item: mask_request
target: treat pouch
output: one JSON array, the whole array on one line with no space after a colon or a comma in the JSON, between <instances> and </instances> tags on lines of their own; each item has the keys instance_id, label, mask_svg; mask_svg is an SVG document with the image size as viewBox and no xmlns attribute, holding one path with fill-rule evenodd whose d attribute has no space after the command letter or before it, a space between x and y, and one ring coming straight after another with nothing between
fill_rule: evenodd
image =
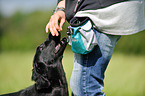
<instances>
[{"instance_id":1,"label":"treat pouch","mask_svg":"<svg viewBox=\"0 0 145 96\"><path fill-rule=\"evenodd\" d=\"M68 32L71 34L67 37L69 37L69 43L72 47L72 51L75 53L80 54L86 54L92 51L95 46L97 45L97 41L96 36L94 31L94 27L93 29L92 24L90 20L86 20L88 21L85 21L82 25L73 27L71 26L68 27Z\"/></svg>"}]
</instances>

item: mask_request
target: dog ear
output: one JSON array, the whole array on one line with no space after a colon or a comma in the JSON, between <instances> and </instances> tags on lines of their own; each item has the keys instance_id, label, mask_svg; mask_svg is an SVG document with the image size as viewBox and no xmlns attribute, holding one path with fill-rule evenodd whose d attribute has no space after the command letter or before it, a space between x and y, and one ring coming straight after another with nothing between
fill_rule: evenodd
<instances>
[{"instance_id":1,"label":"dog ear","mask_svg":"<svg viewBox=\"0 0 145 96\"><path fill-rule=\"evenodd\" d=\"M47 77L47 73L46 75L47 72L44 72L48 69L45 68L45 64L41 63L37 63L39 62L33 64L35 65L32 67L34 67L32 75L32 81L33 79L36 83L35 82L35 87L37 90L50 89L48 88L52 85L51 84Z\"/></svg>"},{"instance_id":2,"label":"dog ear","mask_svg":"<svg viewBox=\"0 0 145 96\"><path fill-rule=\"evenodd\" d=\"M51 85L49 81L41 80L44 78L37 80L35 84L36 89L40 91L43 91L45 89L51 89Z\"/></svg>"}]
</instances>

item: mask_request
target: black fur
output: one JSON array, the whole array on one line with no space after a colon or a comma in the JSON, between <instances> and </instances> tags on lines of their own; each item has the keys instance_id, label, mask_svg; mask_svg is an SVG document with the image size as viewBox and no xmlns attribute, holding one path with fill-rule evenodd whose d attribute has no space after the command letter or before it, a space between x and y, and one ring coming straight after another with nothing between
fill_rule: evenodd
<instances>
[{"instance_id":1,"label":"black fur","mask_svg":"<svg viewBox=\"0 0 145 96\"><path fill-rule=\"evenodd\" d=\"M49 34L45 42L44 42L39 46L37 48L34 58L33 62L32 79L33 80L35 81L35 84L25 89L18 92L1 95L0 96L68 96L68 92L67 83L64 70L63 71L62 61L61 63L62 59L64 50L67 44L67 40L68 39L64 38L60 41L60 35L58 36L53 36L50 34Z\"/></svg>"}]
</instances>

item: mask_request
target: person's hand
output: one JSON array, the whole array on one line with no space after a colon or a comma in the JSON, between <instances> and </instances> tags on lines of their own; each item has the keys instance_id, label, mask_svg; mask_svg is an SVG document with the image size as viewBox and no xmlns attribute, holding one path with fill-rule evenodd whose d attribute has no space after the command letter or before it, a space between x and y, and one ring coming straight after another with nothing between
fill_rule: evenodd
<instances>
[{"instance_id":1,"label":"person's hand","mask_svg":"<svg viewBox=\"0 0 145 96\"><path fill-rule=\"evenodd\" d=\"M54 37L55 35L58 36L59 35L58 31L62 31L62 27L65 22L65 13L62 11L57 11L57 12L53 14L55 15L52 15L50 19L48 24L46 26L46 33L50 32L49 31L49 29L51 33Z\"/></svg>"}]
</instances>

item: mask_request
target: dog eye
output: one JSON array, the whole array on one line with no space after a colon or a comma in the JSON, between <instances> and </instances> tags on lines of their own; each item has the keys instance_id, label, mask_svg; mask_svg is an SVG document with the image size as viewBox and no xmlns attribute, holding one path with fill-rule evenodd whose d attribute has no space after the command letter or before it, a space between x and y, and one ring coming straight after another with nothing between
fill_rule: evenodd
<instances>
[{"instance_id":1,"label":"dog eye","mask_svg":"<svg viewBox=\"0 0 145 96\"><path fill-rule=\"evenodd\" d=\"M38 47L39 50L42 51L44 49L45 45L44 43L42 44Z\"/></svg>"},{"instance_id":2,"label":"dog eye","mask_svg":"<svg viewBox=\"0 0 145 96\"><path fill-rule=\"evenodd\" d=\"M41 52L43 50L43 46L40 46L39 49Z\"/></svg>"},{"instance_id":3,"label":"dog eye","mask_svg":"<svg viewBox=\"0 0 145 96\"><path fill-rule=\"evenodd\" d=\"M41 52L43 49L43 48L39 48Z\"/></svg>"}]
</instances>

